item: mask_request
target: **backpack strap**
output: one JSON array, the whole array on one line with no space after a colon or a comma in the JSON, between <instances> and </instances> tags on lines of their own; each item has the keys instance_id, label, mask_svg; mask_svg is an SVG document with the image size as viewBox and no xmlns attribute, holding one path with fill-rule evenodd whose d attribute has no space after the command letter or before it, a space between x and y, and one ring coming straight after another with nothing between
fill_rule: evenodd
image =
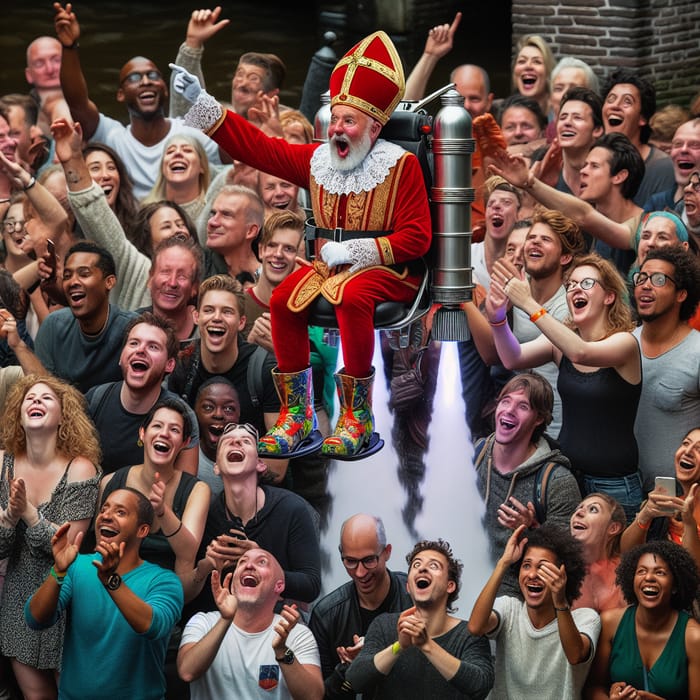
<instances>
[{"instance_id":1,"label":"backpack strap","mask_svg":"<svg viewBox=\"0 0 700 700\"><path fill-rule=\"evenodd\" d=\"M255 349L248 362L246 378L247 378L247 386L252 405L257 409L261 406L264 392L263 375L264 364L268 353L262 346L256 345Z\"/></svg>"},{"instance_id":2,"label":"backpack strap","mask_svg":"<svg viewBox=\"0 0 700 700\"><path fill-rule=\"evenodd\" d=\"M113 383L104 384L96 386L92 394L88 406L88 410L92 420L96 423L102 411L107 400L111 395L119 382L111 382Z\"/></svg>"},{"instance_id":3,"label":"backpack strap","mask_svg":"<svg viewBox=\"0 0 700 700\"><path fill-rule=\"evenodd\" d=\"M534 486L533 501L536 517L539 524L543 524L546 520L547 504L547 489L552 471L561 465L553 461L548 463L543 467L538 470L537 476Z\"/></svg>"}]
</instances>

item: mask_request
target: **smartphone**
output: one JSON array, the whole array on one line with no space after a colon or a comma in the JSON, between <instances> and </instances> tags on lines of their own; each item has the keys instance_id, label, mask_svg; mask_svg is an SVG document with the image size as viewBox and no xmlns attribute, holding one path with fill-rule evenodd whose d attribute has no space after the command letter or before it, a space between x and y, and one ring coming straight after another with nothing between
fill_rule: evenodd
<instances>
[{"instance_id":1,"label":"smartphone","mask_svg":"<svg viewBox=\"0 0 700 700\"><path fill-rule=\"evenodd\" d=\"M675 477L661 476L656 476L655 479L655 489L663 489L667 494L672 496L676 496L676 481Z\"/></svg>"}]
</instances>

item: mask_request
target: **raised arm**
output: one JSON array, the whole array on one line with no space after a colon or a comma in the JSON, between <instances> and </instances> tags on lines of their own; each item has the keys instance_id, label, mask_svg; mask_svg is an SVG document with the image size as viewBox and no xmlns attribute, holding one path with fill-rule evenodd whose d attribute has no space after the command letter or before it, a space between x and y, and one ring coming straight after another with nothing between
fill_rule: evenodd
<instances>
[{"instance_id":1,"label":"raised arm","mask_svg":"<svg viewBox=\"0 0 700 700\"><path fill-rule=\"evenodd\" d=\"M213 9L199 9L192 12L187 28L185 41L179 48L175 63L183 67L196 76L204 89L205 83L201 63L205 42L229 24L230 20L226 19L219 20L222 8L218 6ZM182 117L188 111L190 104L183 96L172 89L172 75L171 82L169 113L171 117Z\"/></svg>"},{"instance_id":2,"label":"raised arm","mask_svg":"<svg viewBox=\"0 0 700 700\"><path fill-rule=\"evenodd\" d=\"M56 198L42 185L18 162L9 161L0 151L0 168L10 179L14 188L25 192L36 213L37 221L31 221L28 230L33 241L36 245L37 253L43 255L47 246L41 245L42 239L50 238L57 242L67 230L68 218L66 212Z\"/></svg>"},{"instance_id":3,"label":"raised arm","mask_svg":"<svg viewBox=\"0 0 700 700\"><path fill-rule=\"evenodd\" d=\"M237 599L230 589L232 573L227 573L222 585L219 572L215 570L211 576L211 584L213 596L220 614L219 618L212 628L197 641L187 642L188 634L192 632L198 623L198 619L194 618L187 626L184 635L185 641L180 648L177 657L177 665L178 673L183 680L189 683L201 677L211 666L230 627L237 608Z\"/></svg>"},{"instance_id":4,"label":"raised arm","mask_svg":"<svg viewBox=\"0 0 700 700\"><path fill-rule=\"evenodd\" d=\"M572 362L595 367L613 367L622 371L626 369L625 377L630 381L639 381L639 377L635 378L635 374L641 376L641 367L637 342L631 333L616 332L601 340L588 341L546 312L542 313L541 305L532 297L528 283L519 277L516 269L509 261L499 260L494 265L491 281L491 289L497 287L508 297L513 304L524 311L552 344Z\"/></svg>"},{"instance_id":5,"label":"raised arm","mask_svg":"<svg viewBox=\"0 0 700 700\"><path fill-rule=\"evenodd\" d=\"M408 77L406 83L404 99L409 100L419 100L424 98L428 82L438 61L452 50L455 33L462 17L462 12L457 12L452 24L443 24L430 28L423 53Z\"/></svg>"},{"instance_id":6,"label":"raised arm","mask_svg":"<svg viewBox=\"0 0 700 700\"><path fill-rule=\"evenodd\" d=\"M81 67L78 49L78 41L80 37L80 26L70 3L66 3L65 8L59 2L55 2L53 6L55 11L54 23L57 37L63 47L60 74L61 86L65 100L75 121L79 121L83 127L83 132L86 140L90 139L97 129L99 118L99 109L89 98L87 83Z\"/></svg>"},{"instance_id":7,"label":"raised arm","mask_svg":"<svg viewBox=\"0 0 700 700\"><path fill-rule=\"evenodd\" d=\"M507 543L503 554L498 561L490 577L474 603L468 624L469 632L474 635L484 635L493 631L498 623L498 618L493 608L499 589L504 577L512 564L518 561L522 555L528 538L520 539L526 527L521 524L512 534Z\"/></svg>"},{"instance_id":8,"label":"raised arm","mask_svg":"<svg viewBox=\"0 0 700 700\"><path fill-rule=\"evenodd\" d=\"M79 533L69 540L70 523L64 523L52 537L51 544L54 561L51 571L41 586L28 601L25 613L29 612L33 620L26 618L31 628L48 626L55 617L58 605L60 590L68 568L77 557L83 533Z\"/></svg>"},{"instance_id":9,"label":"raised arm","mask_svg":"<svg viewBox=\"0 0 700 700\"><path fill-rule=\"evenodd\" d=\"M502 363L509 369L521 369L537 367L550 361L560 359L555 354L554 345L543 335L521 345L508 325L506 317L508 298L503 292L502 285L493 283L493 278L487 295L485 307L493 335L495 346ZM519 273L514 267L513 280L517 279L526 284L521 278Z\"/></svg>"},{"instance_id":10,"label":"raised arm","mask_svg":"<svg viewBox=\"0 0 700 700\"><path fill-rule=\"evenodd\" d=\"M633 249L633 241L628 227L621 223L615 222L599 212L590 204L571 194L561 192L546 184L534 176L529 170L525 160L520 156L511 155L504 151L500 151L494 157L490 169L494 174L502 176L513 185L526 191L547 208L559 211L571 219L587 232L612 247L624 250Z\"/></svg>"},{"instance_id":11,"label":"raised arm","mask_svg":"<svg viewBox=\"0 0 700 700\"><path fill-rule=\"evenodd\" d=\"M587 700L608 700L611 686L609 663L612 646L612 641L623 613L625 609L613 609L601 613L601 631L596 649L596 653L587 678L583 697Z\"/></svg>"},{"instance_id":12,"label":"raised arm","mask_svg":"<svg viewBox=\"0 0 700 700\"><path fill-rule=\"evenodd\" d=\"M80 123L72 123L63 119L54 121L51 127L56 144L56 154L64 169L68 187L70 203L81 229L113 255L117 266L117 284L111 293L116 304L125 310L149 303L150 298L145 286L152 262L128 240L118 219L108 204L101 187L93 182L82 154L82 131ZM134 291L142 289L143 293L140 298Z\"/></svg>"}]
</instances>

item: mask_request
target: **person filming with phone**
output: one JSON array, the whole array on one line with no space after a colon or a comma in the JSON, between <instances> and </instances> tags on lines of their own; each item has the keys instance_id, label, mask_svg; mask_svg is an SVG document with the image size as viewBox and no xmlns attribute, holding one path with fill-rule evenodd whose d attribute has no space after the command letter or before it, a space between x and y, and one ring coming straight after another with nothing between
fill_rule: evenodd
<instances>
[{"instance_id":1,"label":"person filming with phone","mask_svg":"<svg viewBox=\"0 0 700 700\"><path fill-rule=\"evenodd\" d=\"M649 540L668 539L683 545L700 566L700 539L698 535L698 527L700 520L700 425L690 430L683 438L675 453L675 477L656 477L654 490L649 493L648 498L642 505L634 520L627 528L622 536L621 547L622 553Z\"/></svg>"}]
</instances>

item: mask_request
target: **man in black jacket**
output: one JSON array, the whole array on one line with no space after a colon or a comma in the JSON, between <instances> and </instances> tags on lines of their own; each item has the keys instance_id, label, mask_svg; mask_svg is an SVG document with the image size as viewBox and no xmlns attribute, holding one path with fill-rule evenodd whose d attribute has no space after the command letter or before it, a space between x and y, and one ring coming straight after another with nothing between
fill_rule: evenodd
<instances>
[{"instance_id":1,"label":"man in black jacket","mask_svg":"<svg viewBox=\"0 0 700 700\"><path fill-rule=\"evenodd\" d=\"M313 608L309 625L318 643L327 698L342 697L354 697L354 693L344 681L345 670L362 648L365 633L371 621L381 613L402 611L412 604L406 589L406 574L389 571L386 566L393 548L387 542L383 522L379 517L361 513L350 517L341 527L339 551L346 570L352 580L326 595Z\"/></svg>"}]
</instances>

